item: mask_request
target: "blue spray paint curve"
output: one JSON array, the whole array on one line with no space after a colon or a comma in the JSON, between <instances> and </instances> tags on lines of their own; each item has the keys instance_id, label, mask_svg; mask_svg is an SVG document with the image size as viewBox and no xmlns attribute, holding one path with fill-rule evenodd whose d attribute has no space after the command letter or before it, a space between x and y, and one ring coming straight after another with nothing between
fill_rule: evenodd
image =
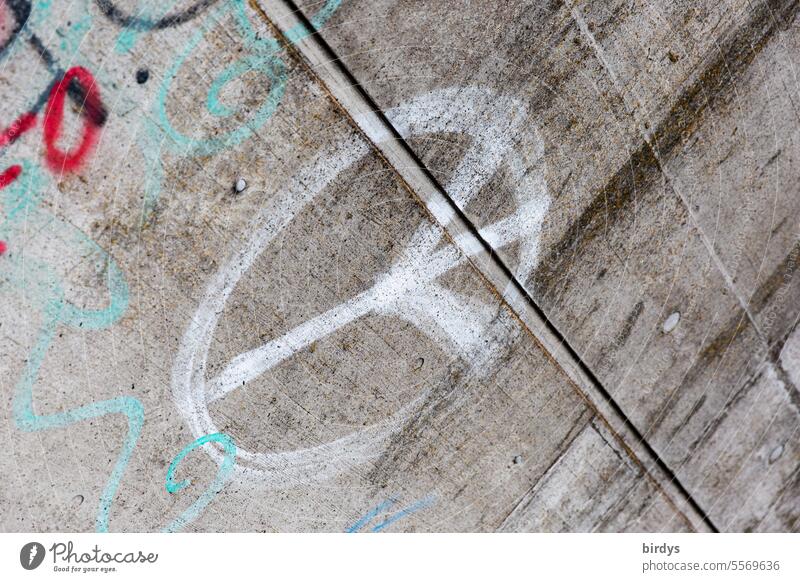
<instances>
[{"instance_id":1,"label":"blue spray paint curve","mask_svg":"<svg viewBox=\"0 0 800 582\"><path fill-rule=\"evenodd\" d=\"M435 495L429 495L424 498L388 517L371 528L371 532L380 532L397 521L420 510L428 507L435 502ZM395 498L390 498L377 506L371 510L355 523L345 530L346 533L355 533L361 530L379 515L389 510L397 501Z\"/></svg>"},{"instance_id":2,"label":"blue spray paint curve","mask_svg":"<svg viewBox=\"0 0 800 582\"><path fill-rule=\"evenodd\" d=\"M372 532L378 532L404 517L416 512L429 506L433 503L434 499L433 497L427 497L394 514L372 528Z\"/></svg>"},{"instance_id":3,"label":"blue spray paint curve","mask_svg":"<svg viewBox=\"0 0 800 582\"><path fill-rule=\"evenodd\" d=\"M383 502L371 510L355 523L344 531L347 533L354 533L360 530L368 523L381 513L386 511L394 505L395 501L396 500L390 499Z\"/></svg>"}]
</instances>

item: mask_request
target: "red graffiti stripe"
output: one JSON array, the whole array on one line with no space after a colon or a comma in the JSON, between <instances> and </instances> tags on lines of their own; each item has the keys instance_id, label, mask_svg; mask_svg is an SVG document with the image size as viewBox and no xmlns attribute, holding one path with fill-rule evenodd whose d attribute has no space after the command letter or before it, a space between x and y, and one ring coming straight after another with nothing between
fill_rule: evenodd
<instances>
[{"instance_id":1,"label":"red graffiti stripe","mask_svg":"<svg viewBox=\"0 0 800 582\"><path fill-rule=\"evenodd\" d=\"M24 133L31 129L36 124L36 113L29 112L22 115L0 134L0 149L13 143ZM22 167L18 165L12 165L0 174L0 189L4 188L18 178L22 171ZM7 248L5 241L0 240L0 256L6 252Z\"/></svg>"},{"instance_id":2,"label":"red graffiti stripe","mask_svg":"<svg viewBox=\"0 0 800 582\"><path fill-rule=\"evenodd\" d=\"M0 134L0 148L13 144L20 136L32 128L33 128L36 122L36 114L32 112L27 112L22 115Z\"/></svg>"},{"instance_id":3,"label":"red graffiti stripe","mask_svg":"<svg viewBox=\"0 0 800 582\"><path fill-rule=\"evenodd\" d=\"M4 188L18 178L23 168L19 165L12 165L0 174L0 189Z\"/></svg>"},{"instance_id":4,"label":"red graffiti stripe","mask_svg":"<svg viewBox=\"0 0 800 582\"><path fill-rule=\"evenodd\" d=\"M18 178L23 168L19 165L12 165L0 174L0 189L4 188ZM0 239L0 255L2 255L6 252L7 248L6 242Z\"/></svg>"}]
</instances>

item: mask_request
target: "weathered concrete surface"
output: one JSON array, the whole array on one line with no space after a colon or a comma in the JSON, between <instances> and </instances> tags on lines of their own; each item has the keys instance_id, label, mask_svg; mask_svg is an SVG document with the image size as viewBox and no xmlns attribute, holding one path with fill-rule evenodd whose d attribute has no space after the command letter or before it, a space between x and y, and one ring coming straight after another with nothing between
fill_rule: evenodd
<instances>
[{"instance_id":1,"label":"weathered concrete surface","mask_svg":"<svg viewBox=\"0 0 800 582\"><path fill-rule=\"evenodd\" d=\"M619 465L621 459L627 464L626 455L612 445L602 426L592 423L583 429L567 452L557 463L517 504L498 529L507 532L546 531L638 531L651 528L660 522L662 531L672 531L674 524L670 510L660 499L653 499L651 489L639 478L640 468L629 465L621 471ZM645 515L646 519L632 523L628 521L630 515Z\"/></svg>"},{"instance_id":2,"label":"weathered concrete surface","mask_svg":"<svg viewBox=\"0 0 800 582\"><path fill-rule=\"evenodd\" d=\"M167 20L155 5L141 8L144 20L132 20L133 6L87 0L58 13L34 2L26 30L8 29L0 76L9 98L1 108L8 125L29 111L37 120L14 124L3 153L3 168L18 165L1 191L5 250L0 258L2 421L7 444L0 458L0 526L7 531L135 530L280 531L684 530L692 527L625 442L615 436L558 363L430 217L427 210L312 76L275 39L262 14L241 2L178 3ZM478 185L490 167L466 159L463 184ZM778 520L792 510L792 492L776 497L770 509ZM64 137L57 136L58 93L65 96ZM517 170L538 160L535 140ZM19 3L5 2L5 22L13 22ZM68 68L77 77L72 87L57 84ZM796 458L789 444L782 456Z\"/></svg>"},{"instance_id":3,"label":"weathered concrete surface","mask_svg":"<svg viewBox=\"0 0 800 582\"><path fill-rule=\"evenodd\" d=\"M421 102L420 96L439 95L451 117L469 122L498 115L490 102L472 99L476 89L521 102L495 136L529 153L541 139L547 187L552 197L541 231L536 269L531 271L518 244L486 240L672 470L719 529L795 531L798 527L798 413L798 391L789 369L796 369L791 350L780 353L797 320L796 236L798 204L794 158L797 130L796 3L632 2L504 3L368 1L345 2L319 34L393 124L407 124L404 110ZM470 143L434 118L406 141L479 231L520 210L509 193L520 178L508 170L495 173L468 202L453 170ZM493 168L492 152L483 150L474 163ZM319 9L319 2L299 3L309 16ZM522 110L523 122L512 120Z\"/></svg>"}]
</instances>

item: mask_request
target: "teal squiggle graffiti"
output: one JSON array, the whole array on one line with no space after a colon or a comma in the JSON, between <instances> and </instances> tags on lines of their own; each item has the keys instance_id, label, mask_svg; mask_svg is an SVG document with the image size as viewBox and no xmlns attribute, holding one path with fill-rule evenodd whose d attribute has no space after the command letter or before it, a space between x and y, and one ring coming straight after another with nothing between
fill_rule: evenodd
<instances>
[{"instance_id":1,"label":"teal squiggle graffiti","mask_svg":"<svg viewBox=\"0 0 800 582\"><path fill-rule=\"evenodd\" d=\"M178 465L187 454L196 448L214 442L222 444L224 452L224 458L218 469L215 479L197 500L169 525L165 527L163 531L168 533L178 531L194 520L221 490L234 468L236 448L231 438L223 433L215 433L201 437L186 447L174 458L167 471L165 486L168 492L175 493L186 487L191 483L188 479L175 483L174 476Z\"/></svg>"},{"instance_id":2,"label":"teal squiggle graffiti","mask_svg":"<svg viewBox=\"0 0 800 582\"><path fill-rule=\"evenodd\" d=\"M199 29L184 47L164 76L155 103L154 114L160 128L169 137L168 146L184 155L211 155L222 149L234 146L251 137L256 129L262 126L273 114L284 95L287 80L286 67L279 56L280 46L274 38L261 38L256 35L244 10L244 1L222 4L203 21ZM229 10L233 10L236 24L245 44L252 53L235 62L227 68L212 82L207 101L208 109L216 115L233 113L221 104L218 98L220 91L224 85L247 72L258 71L265 75L270 83L269 93L263 103L248 121L220 137L199 139L187 136L173 127L167 113L167 97L175 78L187 59L196 49L204 37Z\"/></svg>"},{"instance_id":3,"label":"teal squiggle graffiti","mask_svg":"<svg viewBox=\"0 0 800 582\"><path fill-rule=\"evenodd\" d=\"M154 151L153 143L159 142L161 136L166 135L167 148L180 155L205 156L214 154L223 149L237 145L248 139L273 116L284 96L288 79L287 67L281 56L281 46L275 38L262 37L254 31L246 12L244 0L234 0L220 5L203 20L200 28L184 47L164 76L155 100L153 110L154 127L149 133L149 143L143 146L143 151ZM167 111L167 100L172 85L179 71L204 37L230 10L234 11L234 19L245 44L252 53L244 56L227 67L212 81L207 94L206 107L211 114L218 117L228 117L234 114L234 110L220 101L220 94L225 85L248 72L257 71L263 74L270 83L269 91L263 103L244 123L222 136L209 138L196 138L185 135L171 124ZM341 0L330 0L311 18L312 30L300 23L285 33L287 39L294 44L322 27L341 5ZM145 190L143 222L148 220L160 196L163 169L153 174ZM159 166L162 162L151 155L147 162L154 161Z\"/></svg>"},{"instance_id":4,"label":"teal squiggle graffiti","mask_svg":"<svg viewBox=\"0 0 800 582\"><path fill-rule=\"evenodd\" d=\"M23 160L21 177L2 191L3 205L6 210L6 218L0 225L0 237L19 239L23 229L55 225L63 237L87 256L96 258L95 265L100 272L105 271L107 283L108 305L101 309L81 309L65 299L64 287L59 277L46 262L12 253L3 257L0 263L0 281L21 291L42 313L42 322L21 377L16 387L12 406L15 423L20 430L34 432L63 428L79 422L119 413L127 418L128 429L116 462L101 494L95 524L96 532L108 532L111 506L144 426L145 410L139 399L126 396L95 402L55 414L37 415L34 409L33 392L42 365L59 326L96 330L110 327L122 317L129 304L129 289L122 272L112 258L83 232L40 210L38 206L42 199L42 174L36 166ZM181 451L173 460L166 475L166 489L173 494L188 485L188 481L174 484L174 473L179 463L192 449L215 441L223 445L225 456L214 480L193 504L163 530L170 532L178 531L194 520L224 486L233 469L236 449L229 436L220 433L199 438Z\"/></svg>"},{"instance_id":5,"label":"teal squiggle graffiti","mask_svg":"<svg viewBox=\"0 0 800 582\"><path fill-rule=\"evenodd\" d=\"M129 300L129 291L124 276L114 260L93 241L77 229L51 216L47 216L37 208L42 196L42 178L39 169L23 160L21 177L3 191L4 207L8 209L0 234L6 238L19 237L24 224L50 224L55 221L62 236L69 240L88 257L96 257L96 267L105 270L107 278L108 305L101 309L85 309L77 307L65 299L63 284L47 263L31 258L23 258L14 253L3 257L0 270L6 282L24 292L29 301L33 301L43 314L43 320L21 377L17 385L13 402L13 416L17 425L22 430L32 432L62 428L78 422L111 414L122 414L128 419L128 431L112 472L101 495L96 524L97 531L107 531L111 504L144 424L144 408L136 398L122 397L92 403L56 414L36 415L33 403L33 388L58 326L96 330L106 328L118 321L127 308Z\"/></svg>"},{"instance_id":6,"label":"teal squiggle graffiti","mask_svg":"<svg viewBox=\"0 0 800 582\"><path fill-rule=\"evenodd\" d=\"M128 418L128 431L122 448L101 496L96 522L96 531L107 531L110 507L139 436L144 422L144 408L136 398L122 397L96 402L61 413L45 415L36 415L33 406L33 387L36 382L41 365L49 348L57 328L60 324L91 329L100 329L115 321L127 305L127 287L111 261L109 269L112 286L110 290L111 301L107 309L95 311L81 310L63 300L63 290L55 280L49 286L52 293L43 307L44 320L20 381L17 386L13 406L13 414L18 427L22 430L32 432L62 428L78 422L111 414L122 414Z\"/></svg>"}]
</instances>

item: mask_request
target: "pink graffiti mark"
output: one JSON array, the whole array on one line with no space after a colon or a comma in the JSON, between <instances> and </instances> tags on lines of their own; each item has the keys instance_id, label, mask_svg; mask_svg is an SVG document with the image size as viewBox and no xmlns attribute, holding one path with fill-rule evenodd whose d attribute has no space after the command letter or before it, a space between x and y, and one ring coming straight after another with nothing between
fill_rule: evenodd
<instances>
[{"instance_id":1,"label":"pink graffiti mark","mask_svg":"<svg viewBox=\"0 0 800 582\"><path fill-rule=\"evenodd\" d=\"M22 115L0 134L0 149L4 148L14 143L20 136L34 127L36 123L36 113L28 112ZM4 170L0 175L0 191L17 179L21 173L22 169L21 165L12 165ZM6 252L7 248L5 241L0 240L0 256Z\"/></svg>"}]
</instances>

